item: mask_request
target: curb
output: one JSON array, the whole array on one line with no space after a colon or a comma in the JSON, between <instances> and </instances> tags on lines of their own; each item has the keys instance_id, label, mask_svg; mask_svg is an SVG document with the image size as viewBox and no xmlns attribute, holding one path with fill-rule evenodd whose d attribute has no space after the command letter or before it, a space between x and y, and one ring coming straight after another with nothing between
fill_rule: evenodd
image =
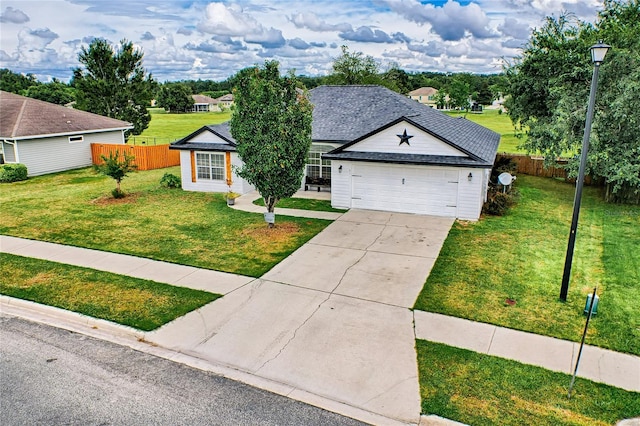
<instances>
[{"instance_id":1,"label":"curb","mask_svg":"<svg viewBox=\"0 0 640 426\"><path fill-rule=\"evenodd\" d=\"M145 340L147 333L134 328L95 318L74 312L8 296L0 295L0 314L16 317L66 330L124 346L132 349L208 372L295 400L369 424L386 426L461 425L436 416L416 416L416 422L407 422L382 416L320 395L314 394L287 384L264 378L238 369L152 344Z\"/></svg>"}]
</instances>

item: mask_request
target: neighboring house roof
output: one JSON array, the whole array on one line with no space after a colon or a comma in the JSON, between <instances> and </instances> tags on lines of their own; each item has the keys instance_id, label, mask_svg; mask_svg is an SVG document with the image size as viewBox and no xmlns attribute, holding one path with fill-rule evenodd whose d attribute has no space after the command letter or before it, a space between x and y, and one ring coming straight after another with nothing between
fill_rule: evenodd
<instances>
[{"instance_id":1,"label":"neighboring house roof","mask_svg":"<svg viewBox=\"0 0 640 426\"><path fill-rule=\"evenodd\" d=\"M219 101L224 102L232 102L234 99L233 94L227 94L222 96L216 99Z\"/></svg>"},{"instance_id":2,"label":"neighboring house roof","mask_svg":"<svg viewBox=\"0 0 640 426\"><path fill-rule=\"evenodd\" d=\"M317 143L324 142L340 143L344 145L322 156L328 159L348 159L366 161L379 161L424 164L448 164L489 167L493 164L500 138L499 134L464 118L454 118L386 88L372 85L353 85L349 86L320 86L309 91L310 101L314 105L312 127L312 140ZM462 152L469 157L448 157L402 154L360 153L344 149L400 121L406 121ZM235 140L229 131L228 122L221 125L206 126L198 131L210 130L235 145ZM173 144L178 149L188 149L184 146L197 132ZM195 148L204 148L203 143L194 143Z\"/></svg>"},{"instance_id":3,"label":"neighboring house roof","mask_svg":"<svg viewBox=\"0 0 640 426\"><path fill-rule=\"evenodd\" d=\"M199 94L197 95L192 95L195 104L217 104L218 102L217 100L208 96Z\"/></svg>"},{"instance_id":4,"label":"neighboring house roof","mask_svg":"<svg viewBox=\"0 0 640 426\"><path fill-rule=\"evenodd\" d=\"M407 94L410 96L430 96L434 95L438 93L438 90L432 87L422 87L420 88L412 91Z\"/></svg>"},{"instance_id":5,"label":"neighboring house roof","mask_svg":"<svg viewBox=\"0 0 640 426\"><path fill-rule=\"evenodd\" d=\"M131 123L79 110L72 109L67 107L7 92L0 91L0 105L2 113L0 115L0 138L7 139L22 139L42 137L47 137L53 135L68 134L89 133L112 130L124 130L134 128Z\"/></svg>"}]
</instances>

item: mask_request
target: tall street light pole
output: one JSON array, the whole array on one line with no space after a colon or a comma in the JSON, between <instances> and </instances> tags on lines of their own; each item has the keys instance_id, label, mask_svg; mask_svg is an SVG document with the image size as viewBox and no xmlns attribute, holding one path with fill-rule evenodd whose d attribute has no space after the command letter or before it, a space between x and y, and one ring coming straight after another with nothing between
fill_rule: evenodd
<instances>
[{"instance_id":1,"label":"tall street light pole","mask_svg":"<svg viewBox=\"0 0 640 426\"><path fill-rule=\"evenodd\" d=\"M594 109L599 67L603 60L608 50L611 46L604 44L601 40L598 43L590 47L592 59L594 66L590 91L589 101L583 139L579 170L579 174L576 183L576 189L573 208L573 214L567 249L561 288L560 295L560 300L565 302L567 298L577 228L579 215L586 164Z\"/></svg>"}]
</instances>

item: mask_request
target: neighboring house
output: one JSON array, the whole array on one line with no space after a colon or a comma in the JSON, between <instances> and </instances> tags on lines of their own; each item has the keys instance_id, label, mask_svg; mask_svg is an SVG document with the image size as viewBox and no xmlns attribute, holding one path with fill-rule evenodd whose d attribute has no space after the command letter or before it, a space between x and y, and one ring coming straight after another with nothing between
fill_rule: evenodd
<instances>
[{"instance_id":1,"label":"neighboring house","mask_svg":"<svg viewBox=\"0 0 640 426\"><path fill-rule=\"evenodd\" d=\"M500 135L464 118L454 118L380 86L319 86L308 93L314 106L312 129L312 145L302 187L311 180L321 178L330 183L332 207L340 208L355 208L437 215L472 220L478 219L485 200L490 172L496 155ZM227 178L235 192L245 193L253 188L234 174L231 165L242 165L235 148L236 142L229 132L228 124L213 126L207 126L172 144L171 149L181 150L182 181L184 190L221 192L227 190Z\"/></svg>"},{"instance_id":2,"label":"neighboring house","mask_svg":"<svg viewBox=\"0 0 640 426\"><path fill-rule=\"evenodd\" d=\"M233 94L227 94L217 98L218 104L221 110L223 108L228 109L233 105L234 97L233 99Z\"/></svg>"},{"instance_id":3,"label":"neighboring house","mask_svg":"<svg viewBox=\"0 0 640 426\"><path fill-rule=\"evenodd\" d=\"M130 123L6 92L0 90L0 137L2 161L8 163L21 163L26 165L29 176L34 176L92 165L91 143L125 144L124 132L134 126Z\"/></svg>"},{"instance_id":4,"label":"neighboring house","mask_svg":"<svg viewBox=\"0 0 640 426\"><path fill-rule=\"evenodd\" d=\"M192 95L194 102L192 108L192 112L205 112L220 111L218 104L219 103L217 99L214 99L208 96L202 95Z\"/></svg>"},{"instance_id":5,"label":"neighboring house","mask_svg":"<svg viewBox=\"0 0 640 426\"><path fill-rule=\"evenodd\" d=\"M417 101L422 104L427 105L433 108L437 108L436 101L436 97L438 90L432 87L422 87L408 93L408 97L412 99Z\"/></svg>"}]
</instances>

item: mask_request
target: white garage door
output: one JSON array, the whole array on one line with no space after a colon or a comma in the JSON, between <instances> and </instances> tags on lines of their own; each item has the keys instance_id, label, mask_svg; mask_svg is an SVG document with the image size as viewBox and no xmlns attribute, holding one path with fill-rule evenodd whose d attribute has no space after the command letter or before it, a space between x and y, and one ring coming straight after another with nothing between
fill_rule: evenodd
<instances>
[{"instance_id":1,"label":"white garage door","mask_svg":"<svg viewBox=\"0 0 640 426\"><path fill-rule=\"evenodd\" d=\"M457 213L458 171L439 167L428 167L382 164L356 164L352 172L352 208L357 208L455 217Z\"/></svg>"}]
</instances>

